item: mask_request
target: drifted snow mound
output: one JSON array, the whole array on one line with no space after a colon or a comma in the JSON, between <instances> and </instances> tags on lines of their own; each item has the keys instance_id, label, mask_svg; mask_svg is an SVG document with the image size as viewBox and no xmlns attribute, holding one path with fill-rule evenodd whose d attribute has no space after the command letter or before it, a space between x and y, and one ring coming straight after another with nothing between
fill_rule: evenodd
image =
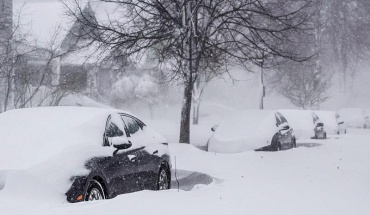
<instances>
[{"instance_id":1,"label":"drifted snow mound","mask_svg":"<svg viewBox=\"0 0 370 215\"><path fill-rule=\"evenodd\" d=\"M58 191L55 187L44 181L38 177L33 176L29 174L25 171L9 171L0 173L0 201L3 202L19 202L17 201L26 202L38 203L57 202L65 202L65 196L63 192Z\"/></svg>"},{"instance_id":2,"label":"drifted snow mound","mask_svg":"<svg viewBox=\"0 0 370 215\"><path fill-rule=\"evenodd\" d=\"M306 142L308 143L297 143L297 147L304 147L308 148L317 147L321 146L323 144L311 142Z\"/></svg>"},{"instance_id":3,"label":"drifted snow mound","mask_svg":"<svg viewBox=\"0 0 370 215\"><path fill-rule=\"evenodd\" d=\"M210 175L198 172L195 172L183 170L176 170L176 174L174 169L172 171L171 180L172 178L171 185L172 189L178 189L186 191L190 191L196 189L198 189L207 185L209 185L212 183L217 182L220 180L214 178Z\"/></svg>"}]
</instances>

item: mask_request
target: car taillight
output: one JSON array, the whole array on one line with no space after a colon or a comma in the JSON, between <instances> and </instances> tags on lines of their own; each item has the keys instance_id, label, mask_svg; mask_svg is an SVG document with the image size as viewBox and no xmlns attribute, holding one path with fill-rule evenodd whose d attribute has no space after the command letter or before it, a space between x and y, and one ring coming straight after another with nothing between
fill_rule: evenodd
<instances>
[{"instance_id":1,"label":"car taillight","mask_svg":"<svg viewBox=\"0 0 370 215\"><path fill-rule=\"evenodd\" d=\"M83 195L79 195L76 199L77 201L81 201L83 199Z\"/></svg>"}]
</instances>

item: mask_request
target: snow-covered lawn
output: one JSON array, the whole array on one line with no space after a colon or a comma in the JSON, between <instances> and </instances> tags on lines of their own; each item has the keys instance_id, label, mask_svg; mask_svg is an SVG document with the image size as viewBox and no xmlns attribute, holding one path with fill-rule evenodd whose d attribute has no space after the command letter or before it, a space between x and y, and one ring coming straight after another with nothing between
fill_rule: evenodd
<instances>
[{"instance_id":1,"label":"snow-covered lawn","mask_svg":"<svg viewBox=\"0 0 370 215\"><path fill-rule=\"evenodd\" d=\"M41 195L48 195L46 185L40 186L37 181L30 181L25 185L19 184L17 195L5 194L0 191L0 215L17 214L80 214L203 214L271 214L275 215L304 214L346 215L350 214L363 215L370 214L370 173L369 169L370 159L370 130L350 130L348 135L333 136L326 140L308 140L298 142L298 148L290 150L277 152L256 152L252 151L238 154L218 154L202 151L190 145L171 143L170 148L173 158L176 156L177 174L181 189L177 191L177 183L173 180L173 189L166 191L145 191L122 195L110 200L73 204L57 202L61 199L46 199Z\"/></svg>"}]
</instances>

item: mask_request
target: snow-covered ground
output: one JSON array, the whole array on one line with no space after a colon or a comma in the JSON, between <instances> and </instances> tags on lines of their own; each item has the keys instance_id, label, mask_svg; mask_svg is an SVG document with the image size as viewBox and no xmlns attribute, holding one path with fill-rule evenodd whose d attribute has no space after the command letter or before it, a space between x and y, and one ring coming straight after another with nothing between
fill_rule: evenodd
<instances>
[{"instance_id":1,"label":"snow-covered ground","mask_svg":"<svg viewBox=\"0 0 370 215\"><path fill-rule=\"evenodd\" d=\"M64 202L59 198L48 199L49 193L48 186L30 178L26 184L13 184L16 193L0 192L0 215L17 214L80 214L221 214L287 214L336 214L350 214L363 215L370 214L370 172L368 168L370 161L370 130L349 130L349 134L337 136L332 136L326 140L312 140L300 141L296 149L277 152L258 152L252 151L236 154L220 154L205 152L191 145L174 143L170 144L174 167L176 157L177 176L180 186L178 191L176 179L173 183L173 189L166 191L145 191L122 195L110 200L72 204ZM201 139L202 134L193 134Z\"/></svg>"}]
</instances>

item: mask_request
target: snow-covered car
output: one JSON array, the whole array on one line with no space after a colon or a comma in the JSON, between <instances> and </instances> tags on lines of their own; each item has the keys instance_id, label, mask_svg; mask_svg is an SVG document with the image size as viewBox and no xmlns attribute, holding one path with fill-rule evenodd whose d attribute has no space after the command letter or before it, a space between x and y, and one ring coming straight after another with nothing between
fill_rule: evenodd
<instances>
[{"instance_id":1,"label":"snow-covered car","mask_svg":"<svg viewBox=\"0 0 370 215\"><path fill-rule=\"evenodd\" d=\"M124 111L111 109L78 107L44 107L36 108L13 110L0 114L0 174L0 178L8 178L4 175L17 171L25 172L43 182L46 187L52 187L60 193L65 194L68 202L88 201L112 198L120 194L146 189L159 190L170 188L171 166L168 145L163 137L153 130L149 128L138 118ZM0 180L1 193L7 189L7 184L11 177L5 180Z\"/></svg>"},{"instance_id":2,"label":"snow-covered car","mask_svg":"<svg viewBox=\"0 0 370 215\"><path fill-rule=\"evenodd\" d=\"M341 116L336 112L336 118L338 125L338 130L337 134L346 134L347 132L347 128L346 124L343 120Z\"/></svg>"},{"instance_id":3,"label":"snow-covered car","mask_svg":"<svg viewBox=\"0 0 370 215\"><path fill-rule=\"evenodd\" d=\"M327 137L326 129L326 125L323 122L318 116L315 112L311 112L313 120L313 122L315 125L314 131L315 133L314 139L326 139Z\"/></svg>"},{"instance_id":4,"label":"snow-covered car","mask_svg":"<svg viewBox=\"0 0 370 215\"><path fill-rule=\"evenodd\" d=\"M229 153L235 153L250 150L266 150L277 151L283 149L296 147L295 137L293 131L288 122L282 114L276 111L258 110L247 110L235 112L224 118L224 120L218 125L211 128L214 132L208 141L208 151L212 152Z\"/></svg>"},{"instance_id":5,"label":"snow-covered car","mask_svg":"<svg viewBox=\"0 0 370 215\"><path fill-rule=\"evenodd\" d=\"M365 109L361 108L343 108L338 111L338 113L344 121L345 122L347 127L360 128L370 128L370 122L369 115Z\"/></svg>"},{"instance_id":6,"label":"snow-covered car","mask_svg":"<svg viewBox=\"0 0 370 215\"><path fill-rule=\"evenodd\" d=\"M329 134L342 134L346 133L346 129L343 121L341 121L339 114L338 114L334 111L325 111L319 110L321 111L313 111L317 114L321 121L322 122L324 123L326 132Z\"/></svg>"},{"instance_id":7,"label":"snow-covered car","mask_svg":"<svg viewBox=\"0 0 370 215\"><path fill-rule=\"evenodd\" d=\"M290 124L294 129L295 135L297 139L309 139L313 138L320 139L325 139L327 135L325 130L324 123L320 121L319 117L312 111L310 110L287 109L286 109L279 110L279 112L283 114L289 122Z\"/></svg>"}]
</instances>

